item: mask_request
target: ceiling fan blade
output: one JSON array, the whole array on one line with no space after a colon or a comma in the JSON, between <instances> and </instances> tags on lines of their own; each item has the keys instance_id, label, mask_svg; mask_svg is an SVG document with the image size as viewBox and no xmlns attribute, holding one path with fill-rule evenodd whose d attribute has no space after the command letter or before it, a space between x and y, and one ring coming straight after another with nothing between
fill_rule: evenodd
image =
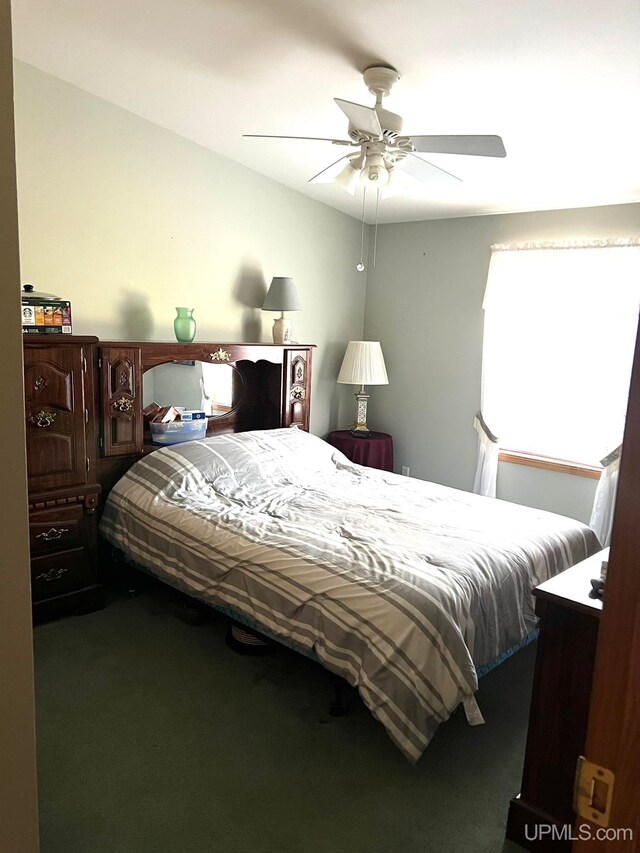
<instances>
[{"instance_id":1,"label":"ceiling fan blade","mask_svg":"<svg viewBox=\"0 0 640 853\"><path fill-rule=\"evenodd\" d=\"M388 183L382 187L381 194L381 198L386 199L407 192L419 192L424 188L425 182L418 176L412 174L398 163L390 171L390 175ZM403 160L402 165L407 161Z\"/></svg>"},{"instance_id":2,"label":"ceiling fan blade","mask_svg":"<svg viewBox=\"0 0 640 853\"><path fill-rule=\"evenodd\" d=\"M495 135L432 135L428 136L410 136L416 152L433 153L440 153L498 157L506 157L506 152L502 139Z\"/></svg>"},{"instance_id":3,"label":"ceiling fan blade","mask_svg":"<svg viewBox=\"0 0 640 853\"><path fill-rule=\"evenodd\" d=\"M366 133L378 137L382 137L382 130L378 116L375 109L337 98L333 98L335 102L348 118L350 123L353 127Z\"/></svg>"},{"instance_id":4,"label":"ceiling fan blade","mask_svg":"<svg viewBox=\"0 0 640 853\"><path fill-rule=\"evenodd\" d=\"M328 138L307 137L299 136L264 135L262 134L243 134L243 137L250 138L288 139L311 141L326 141L336 145L340 145L353 146L359 144L349 140L339 140Z\"/></svg>"},{"instance_id":5,"label":"ceiling fan blade","mask_svg":"<svg viewBox=\"0 0 640 853\"><path fill-rule=\"evenodd\" d=\"M344 161L348 160L350 155L345 155L334 162L309 179L308 183L332 183L337 174L344 168Z\"/></svg>"},{"instance_id":6,"label":"ceiling fan blade","mask_svg":"<svg viewBox=\"0 0 640 853\"><path fill-rule=\"evenodd\" d=\"M423 168L426 166L435 169L460 182L463 182L463 179L435 164L421 157L414 153L409 152L409 156L401 161L399 165L416 178L423 181L429 179L429 170ZM424 164L420 166L416 164Z\"/></svg>"}]
</instances>

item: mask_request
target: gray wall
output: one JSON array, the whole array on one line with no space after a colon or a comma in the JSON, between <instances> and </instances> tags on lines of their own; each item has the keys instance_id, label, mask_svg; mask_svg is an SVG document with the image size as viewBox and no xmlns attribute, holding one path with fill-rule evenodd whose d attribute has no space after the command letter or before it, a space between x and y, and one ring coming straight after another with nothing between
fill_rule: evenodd
<instances>
[{"instance_id":1,"label":"gray wall","mask_svg":"<svg viewBox=\"0 0 640 853\"><path fill-rule=\"evenodd\" d=\"M304 309L293 315L295 340L318 346L314 355L311 429L320 435L343 422L351 405L349 390L335 384L346 341L362 336L366 278L354 269L360 250L360 229L358 221L280 185L236 163L21 62L16 62L16 120L21 260L23 281L72 301L74 332L119 340L172 340L176 305L194 306L197 325L196 341L270 341L274 313L258 310L273 275L293 275Z\"/></svg>"},{"instance_id":2,"label":"gray wall","mask_svg":"<svg viewBox=\"0 0 640 853\"><path fill-rule=\"evenodd\" d=\"M2 449L2 488L0 492L0 516L2 520L2 555L0 561L0 852L36 853L38 846L31 615L27 512L21 331L18 322L5 322L0 339L0 362L2 369L0 399L5 416L0 420L0 445ZM0 284L3 296L3 309L9 319L19 317L19 273L12 88L10 0L0 0Z\"/></svg>"},{"instance_id":3,"label":"gray wall","mask_svg":"<svg viewBox=\"0 0 640 853\"><path fill-rule=\"evenodd\" d=\"M397 471L403 464L411 467L411 475L467 490L472 487L476 461L476 436L471 423L480 403L483 314L481 309L492 244L504 242L640 236L640 204L607 207L476 217L386 225L379 229L376 269L369 264L364 337L382 342L391 384L370 389L370 425L394 434ZM498 478L498 497L559 512L585 521L589 518L596 480L501 463Z\"/></svg>"}]
</instances>

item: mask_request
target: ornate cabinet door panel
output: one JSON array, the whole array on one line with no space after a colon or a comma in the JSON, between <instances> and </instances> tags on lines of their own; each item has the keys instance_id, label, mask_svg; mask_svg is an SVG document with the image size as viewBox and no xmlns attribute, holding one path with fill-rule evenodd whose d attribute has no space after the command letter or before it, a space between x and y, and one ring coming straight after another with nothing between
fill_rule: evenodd
<instances>
[{"instance_id":1,"label":"ornate cabinet door panel","mask_svg":"<svg viewBox=\"0 0 640 853\"><path fill-rule=\"evenodd\" d=\"M309 425L311 382L311 361L312 351L308 349L286 350L284 364L285 380L283 384L283 409L282 426L295 426L308 431Z\"/></svg>"},{"instance_id":2,"label":"ornate cabinet door panel","mask_svg":"<svg viewBox=\"0 0 640 853\"><path fill-rule=\"evenodd\" d=\"M85 405L83 379L86 365L83 346L30 347L27 343L24 354L26 433L29 489L32 493L53 488L81 485L87 482L87 454L85 425L88 414Z\"/></svg>"},{"instance_id":3,"label":"ornate cabinet door panel","mask_svg":"<svg viewBox=\"0 0 640 853\"><path fill-rule=\"evenodd\" d=\"M102 426L102 455L113 456L140 453L143 448L142 387L142 364L140 347L100 347Z\"/></svg>"}]
</instances>

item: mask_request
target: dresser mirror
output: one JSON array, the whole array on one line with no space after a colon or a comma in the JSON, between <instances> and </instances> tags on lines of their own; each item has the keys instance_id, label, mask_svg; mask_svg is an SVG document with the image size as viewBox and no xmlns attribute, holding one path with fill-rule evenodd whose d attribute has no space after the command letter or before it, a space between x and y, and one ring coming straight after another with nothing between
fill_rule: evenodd
<instances>
[{"instance_id":1,"label":"dresser mirror","mask_svg":"<svg viewBox=\"0 0 640 853\"><path fill-rule=\"evenodd\" d=\"M188 360L163 363L145 370L143 376L143 407L155 402L161 406L176 406L197 410L203 410L208 418L217 418L227 416L239 407L244 398L244 382L242 374L231 364L218 364Z\"/></svg>"}]
</instances>

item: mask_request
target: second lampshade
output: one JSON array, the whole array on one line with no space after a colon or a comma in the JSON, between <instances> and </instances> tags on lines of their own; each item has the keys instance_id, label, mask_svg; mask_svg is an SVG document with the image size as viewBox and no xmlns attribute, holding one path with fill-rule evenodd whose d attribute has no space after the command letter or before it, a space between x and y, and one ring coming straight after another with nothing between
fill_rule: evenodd
<instances>
[{"instance_id":1,"label":"second lampshade","mask_svg":"<svg viewBox=\"0 0 640 853\"><path fill-rule=\"evenodd\" d=\"M344 356L337 382L343 384L360 385L360 391L355 394L357 401L357 408L356 421L351 431L353 436L365 438L370 436L370 432L367 425L367 409L368 397L363 386L368 385L388 384L388 378L380 343L372 341L350 341Z\"/></svg>"},{"instance_id":2,"label":"second lampshade","mask_svg":"<svg viewBox=\"0 0 640 853\"><path fill-rule=\"evenodd\" d=\"M289 277L274 277L272 281L262 307L266 311L281 311L280 317L275 319L272 332L274 344L284 344L292 342L292 321L284 316L284 311L295 311L300 310L301 306L293 279Z\"/></svg>"}]
</instances>

